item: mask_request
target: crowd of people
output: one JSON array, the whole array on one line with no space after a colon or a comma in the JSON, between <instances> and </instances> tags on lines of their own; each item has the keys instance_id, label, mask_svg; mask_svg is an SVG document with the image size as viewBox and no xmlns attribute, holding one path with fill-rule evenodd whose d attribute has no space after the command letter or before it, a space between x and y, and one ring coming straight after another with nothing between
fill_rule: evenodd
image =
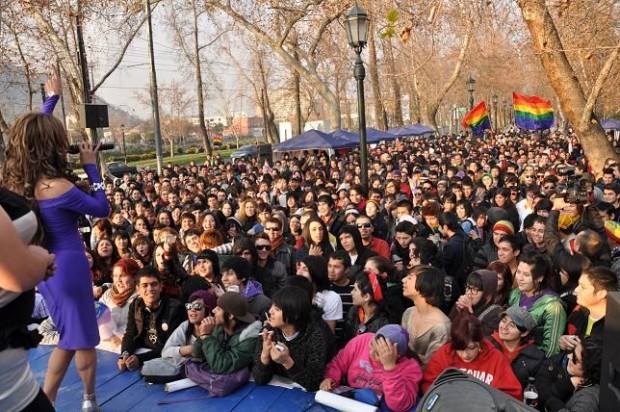
<instances>
[{"instance_id":1,"label":"crowd of people","mask_svg":"<svg viewBox=\"0 0 620 412\"><path fill-rule=\"evenodd\" d=\"M415 137L370 148L368 186L363 185L358 151L331 154L321 151L283 154L279 159L247 158L232 162L209 156L203 165L167 165L159 176L153 169L101 181L94 166L96 150L83 143L80 155L89 179L75 180L66 171L67 136L49 111L25 115L17 121L10 135L2 185L35 204L44 232L43 244L52 254L54 265L42 249L29 250L46 263L33 279L18 286L3 279L0 292L1 311L10 310L9 298L37 286L36 320L45 343L55 344L42 393L30 387L29 398L20 393L0 399L0 410L21 410L29 403L53 402L72 356L84 383L84 411L97 410L95 395L96 348L119 353L118 369L137 370L165 358L176 366L192 364L192 373L212 373L265 384L277 373L310 390L333 390L342 385L370 390L392 410L410 410L446 368L455 367L519 400L532 381L538 390L538 410L597 411L607 293L618 290L620 267L620 163L610 158L602 171L589 170L577 137L571 134L533 134L509 130L481 139L465 136ZM10 343L2 332L0 363L7 362ZM1 267L11 269L3 251ZM34 293L28 302L20 310L34 305Z\"/></svg>"}]
</instances>

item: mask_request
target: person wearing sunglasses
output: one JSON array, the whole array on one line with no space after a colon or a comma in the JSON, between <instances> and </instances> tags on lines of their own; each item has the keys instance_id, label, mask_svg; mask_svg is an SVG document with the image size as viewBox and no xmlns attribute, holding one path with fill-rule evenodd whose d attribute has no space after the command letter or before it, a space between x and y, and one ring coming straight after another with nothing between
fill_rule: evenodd
<instances>
[{"instance_id":1,"label":"person wearing sunglasses","mask_svg":"<svg viewBox=\"0 0 620 412\"><path fill-rule=\"evenodd\" d=\"M187 316L187 320L184 321L175 329L166 342L161 354L163 358L171 358L178 361L187 358L196 357L200 354L194 348L194 344L200 337L200 327L201 323L206 317L211 315L212 310L216 307L216 297L212 292L204 290L198 290L191 295L185 305Z\"/></svg>"},{"instance_id":2,"label":"person wearing sunglasses","mask_svg":"<svg viewBox=\"0 0 620 412\"><path fill-rule=\"evenodd\" d=\"M373 236L374 232L374 226L371 220L371 218L366 215L362 214L356 218L356 225L361 236L363 245L378 255L387 258L385 259L390 259L390 246L386 241L380 238Z\"/></svg>"},{"instance_id":3,"label":"person wearing sunglasses","mask_svg":"<svg viewBox=\"0 0 620 412\"><path fill-rule=\"evenodd\" d=\"M254 271L254 276L258 282L262 285L264 294L268 297L271 297L275 291L283 287L288 276L287 270L283 263L277 260L272 257L272 245L268 234L263 232L255 235L253 240L257 254L257 259Z\"/></svg>"},{"instance_id":4,"label":"person wearing sunglasses","mask_svg":"<svg viewBox=\"0 0 620 412\"><path fill-rule=\"evenodd\" d=\"M556 355L544 362L536 377L536 384L539 395L537 409L551 411L599 411L599 396L603 346L601 337L587 337L582 340L578 340L574 350L567 355L562 354Z\"/></svg>"},{"instance_id":5,"label":"person wearing sunglasses","mask_svg":"<svg viewBox=\"0 0 620 412\"><path fill-rule=\"evenodd\" d=\"M295 272L295 255L292 246L287 241L283 232L283 221L276 217L272 217L266 221L265 232L269 238L271 245L270 253L272 258L284 265L287 275L292 276ZM299 232L301 235L301 227L299 217L291 217L290 221L296 221L299 226ZM292 232L293 237L297 235Z\"/></svg>"}]
</instances>

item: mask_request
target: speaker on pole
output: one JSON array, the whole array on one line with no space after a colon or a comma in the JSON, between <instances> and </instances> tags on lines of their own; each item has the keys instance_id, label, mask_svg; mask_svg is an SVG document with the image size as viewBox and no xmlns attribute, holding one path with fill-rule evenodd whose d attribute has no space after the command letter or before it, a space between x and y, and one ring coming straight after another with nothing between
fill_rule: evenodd
<instances>
[{"instance_id":1,"label":"speaker on pole","mask_svg":"<svg viewBox=\"0 0 620 412\"><path fill-rule=\"evenodd\" d=\"M272 145L270 144L260 144L258 145L257 146L257 156L260 160L260 163L264 163L264 160L267 160L271 166L273 163L273 158Z\"/></svg>"}]
</instances>

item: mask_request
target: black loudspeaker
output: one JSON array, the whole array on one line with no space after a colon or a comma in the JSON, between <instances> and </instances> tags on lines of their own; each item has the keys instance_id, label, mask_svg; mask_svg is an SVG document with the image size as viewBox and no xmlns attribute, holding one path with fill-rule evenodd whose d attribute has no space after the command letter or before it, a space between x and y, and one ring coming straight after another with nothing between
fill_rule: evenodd
<instances>
[{"instance_id":1,"label":"black loudspeaker","mask_svg":"<svg viewBox=\"0 0 620 412\"><path fill-rule=\"evenodd\" d=\"M81 106L80 115L80 124L82 128L100 128L109 127L108 110L108 105L86 104Z\"/></svg>"},{"instance_id":2,"label":"black loudspeaker","mask_svg":"<svg viewBox=\"0 0 620 412\"><path fill-rule=\"evenodd\" d=\"M466 374L455 368L448 368L436 379L421 400L416 411L421 412L481 412L485 411L504 412L537 412L534 408L528 406L507 394L490 386L470 375Z\"/></svg>"},{"instance_id":3,"label":"black loudspeaker","mask_svg":"<svg viewBox=\"0 0 620 412\"><path fill-rule=\"evenodd\" d=\"M613 292L608 294L605 321L605 326L603 338L603 348L600 389L599 404L599 410L602 412L615 412L620 411L620 351L618 351L618 344L620 341L620 292Z\"/></svg>"},{"instance_id":4,"label":"black loudspeaker","mask_svg":"<svg viewBox=\"0 0 620 412\"><path fill-rule=\"evenodd\" d=\"M269 162L270 166L273 162L273 158L272 145L270 144L261 144L257 145L257 157L261 160L261 164L265 159Z\"/></svg>"}]
</instances>

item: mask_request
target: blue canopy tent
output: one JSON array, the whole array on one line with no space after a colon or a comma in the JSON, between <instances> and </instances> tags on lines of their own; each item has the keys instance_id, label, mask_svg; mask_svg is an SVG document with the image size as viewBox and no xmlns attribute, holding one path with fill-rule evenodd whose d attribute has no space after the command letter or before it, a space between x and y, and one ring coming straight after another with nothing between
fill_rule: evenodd
<instances>
[{"instance_id":1,"label":"blue canopy tent","mask_svg":"<svg viewBox=\"0 0 620 412\"><path fill-rule=\"evenodd\" d=\"M366 138L367 144L375 144L385 140L393 140L397 137L387 132L371 128L366 128ZM356 145L359 145L360 141L359 134L357 133L344 130L341 129L331 133L333 136L343 138L350 141Z\"/></svg>"},{"instance_id":2,"label":"blue canopy tent","mask_svg":"<svg viewBox=\"0 0 620 412\"><path fill-rule=\"evenodd\" d=\"M420 123L410 125L397 127L389 130L387 132L397 137L414 136L418 136L435 133L435 130L427 126Z\"/></svg>"},{"instance_id":3,"label":"blue canopy tent","mask_svg":"<svg viewBox=\"0 0 620 412\"><path fill-rule=\"evenodd\" d=\"M620 121L619 121L615 119L606 119L601 121L601 126L606 130L620 130Z\"/></svg>"},{"instance_id":4,"label":"blue canopy tent","mask_svg":"<svg viewBox=\"0 0 620 412\"><path fill-rule=\"evenodd\" d=\"M327 133L316 130L309 130L284 142L274 145L272 150L276 152L309 150L314 149L331 149L333 150L350 147L354 147L356 143L341 137L337 137Z\"/></svg>"}]
</instances>

